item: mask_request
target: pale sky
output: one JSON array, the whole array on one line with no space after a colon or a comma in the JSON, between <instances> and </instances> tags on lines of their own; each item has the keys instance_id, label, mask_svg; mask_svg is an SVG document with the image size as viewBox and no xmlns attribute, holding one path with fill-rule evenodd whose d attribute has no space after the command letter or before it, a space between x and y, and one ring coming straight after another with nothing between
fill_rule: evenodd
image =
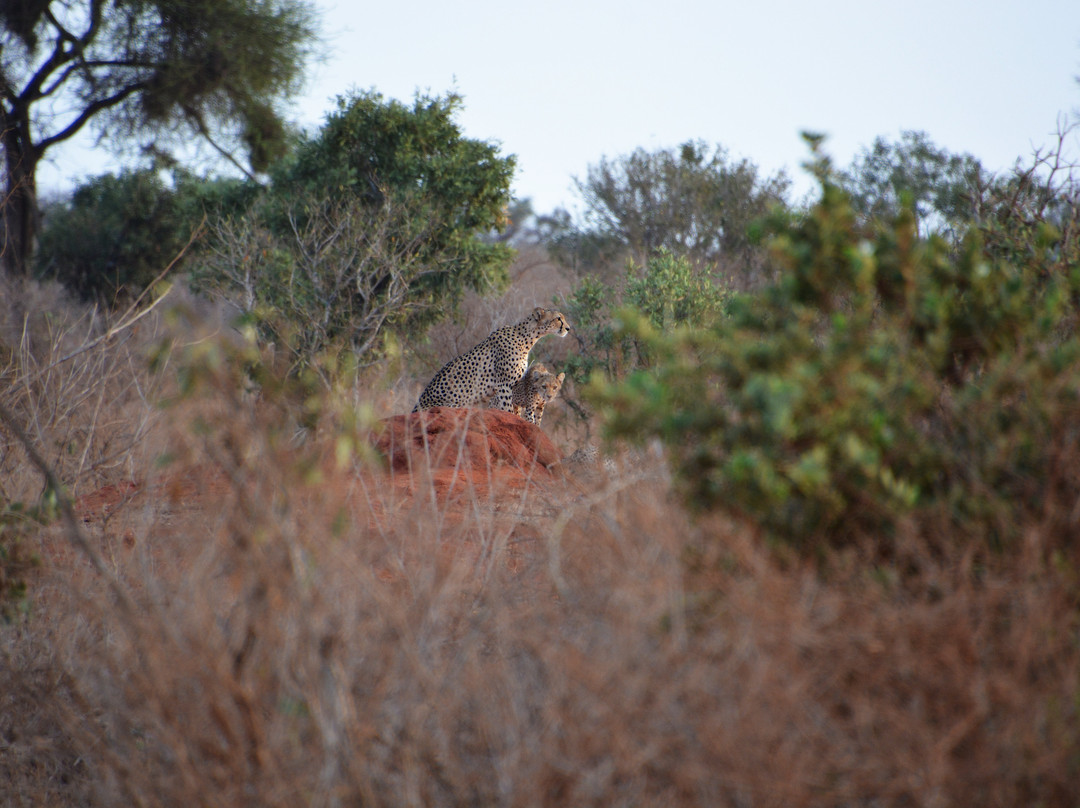
<instances>
[{"instance_id":1,"label":"pale sky","mask_svg":"<svg viewBox=\"0 0 1080 808\"><path fill-rule=\"evenodd\" d=\"M326 58L311 67L310 80L292 112L299 123L317 127L339 93L366 88L408 102L418 90L440 95L452 89L465 97L459 121L467 136L500 143L503 154L517 154L516 197L531 197L539 213L576 205L573 177L584 177L590 164L644 147L650 150L672 147L692 138L723 144L735 158L747 157L768 173L785 168L801 190L810 186L800 166L808 154L798 133L807 129L827 134L826 149L842 167L879 134L895 140L903 129L924 130L938 146L975 155L990 169L1004 169L1052 140L1059 116L1080 112L1080 0L909 0L903 3L866 0L758 0L754 2L549 0L531 5L481 0L400 0L390 3L319 0L326 41ZM114 168L100 153L82 153L75 159L62 154L38 177L43 190L65 180Z\"/></svg>"}]
</instances>

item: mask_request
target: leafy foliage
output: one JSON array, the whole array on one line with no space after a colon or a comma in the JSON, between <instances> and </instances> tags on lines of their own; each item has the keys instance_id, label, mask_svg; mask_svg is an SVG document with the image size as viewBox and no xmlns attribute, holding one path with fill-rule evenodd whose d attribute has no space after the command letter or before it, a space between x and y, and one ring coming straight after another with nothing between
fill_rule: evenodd
<instances>
[{"instance_id":1,"label":"leafy foliage","mask_svg":"<svg viewBox=\"0 0 1080 808\"><path fill-rule=\"evenodd\" d=\"M93 120L117 147L145 132L151 136L150 150L157 154L171 143L203 138L239 166L233 152L243 149L253 170L262 171L285 152L287 133L278 106L295 91L314 31L311 5L303 0L117 0L113 2L42 0L4 4L0 19L5 48L0 73L4 94L0 110L0 144L5 154L6 203L3 213L10 248L4 252L5 269L17 274L27 273L37 226L35 176L38 163L49 149L73 136Z\"/></svg>"},{"instance_id":2,"label":"leafy foliage","mask_svg":"<svg viewBox=\"0 0 1080 808\"><path fill-rule=\"evenodd\" d=\"M976 210L977 203L993 180L976 158L968 154L952 154L934 144L925 132L905 131L898 142L890 142L880 136L854 160L849 170L839 175L838 180L849 194L853 207L862 219L886 221L896 218L906 205L913 211L917 231L922 235L933 233L956 239L963 235Z\"/></svg>"},{"instance_id":3,"label":"leafy foliage","mask_svg":"<svg viewBox=\"0 0 1080 808\"><path fill-rule=\"evenodd\" d=\"M641 276L631 266L624 293L625 301L646 317L653 327L667 330L677 325L688 326L701 326L714 321L722 314L727 296L727 290L720 282L705 274L694 272L688 259L662 248L650 257Z\"/></svg>"},{"instance_id":4,"label":"leafy foliage","mask_svg":"<svg viewBox=\"0 0 1080 808\"><path fill-rule=\"evenodd\" d=\"M251 192L241 182L230 180L204 181L176 170L170 185L158 170L144 169L97 176L77 187L68 201L48 209L37 258L37 275L54 277L85 300L95 299L109 304L138 294L178 256L205 215L217 216L240 205Z\"/></svg>"},{"instance_id":5,"label":"leafy foliage","mask_svg":"<svg viewBox=\"0 0 1080 808\"><path fill-rule=\"evenodd\" d=\"M640 317L654 329L668 329L678 326L703 327L721 316L729 297L728 289L706 274L695 272L687 259L662 249L651 256L643 270L630 265L621 293L597 278L587 276L580 281L566 301L565 310L574 326L574 334L579 344L579 351L567 358L564 366L570 377L580 384L599 372L608 378L622 378L632 370L650 367L654 360L647 342L619 330L619 305L627 306L633 317Z\"/></svg>"},{"instance_id":6,"label":"leafy foliage","mask_svg":"<svg viewBox=\"0 0 1080 808\"><path fill-rule=\"evenodd\" d=\"M805 218L779 214L771 222L773 253L784 269L782 280L759 293L733 299L728 316L701 327L668 328L628 314L616 338L639 340L657 357L652 367L615 383L595 378L590 395L607 416L612 434L638 438L656 434L671 446L686 493L696 506L742 512L778 535L801 544L820 538L839 543L868 530L886 537L909 515L944 519L956 529L974 531L994 542L1011 541L1018 511L1044 507L1049 498L1080 494L1075 477L1057 459L1080 438L1072 423L1080 391L1080 342L1074 329L1080 271L1062 272L1056 256L1076 248L1048 227L1021 263L987 250L983 233L972 228L958 252L940 238L919 239L911 207L878 226L868 242L847 194L837 184L828 161L820 157L815 165L822 197Z\"/></svg>"},{"instance_id":7,"label":"leafy foliage","mask_svg":"<svg viewBox=\"0 0 1080 808\"><path fill-rule=\"evenodd\" d=\"M215 227L210 248L205 251L195 274L197 285L231 302L260 330L263 338L286 350L293 369L313 364L321 354L345 347L350 362L364 364L381 357L393 334L407 329L415 312L426 313L426 305L416 299L415 287L440 268L420 258L429 233L428 221L409 206L388 204L373 209L353 199L335 201L322 197L297 199L288 210L291 233L282 236L265 224L259 207L238 218L221 220Z\"/></svg>"},{"instance_id":8,"label":"leafy foliage","mask_svg":"<svg viewBox=\"0 0 1080 808\"><path fill-rule=\"evenodd\" d=\"M296 193L346 195L372 210L385 205L408 206L426 221L427 233L419 257L443 270L432 274L413 291L439 307L459 300L466 287L482 292L503 285L512 251L508 246L485 239L485 234L505 228L515 161L512 156L500 156L497 144L464 137L454 117L462 105L461 97L451 92L443 97L418 95L410 106L372 91L340 97L319 134L298 147L295 158L274 174L274 197L287 206Z\"/></svg>"},{"instance_id":9,"label":"leafy foliage","mask_svg":"<svg viewBox=\"0 0 1080 808\"><path fill-rule=\"evenodd\" d=\"M639 148L629 155L611 160L603 158L577 186L586 206L585 231L576 239L584 244L617 244L628 250L634 261L643 265L654 251L664 248L687 259L694 268L706 268L740 284L755 282L764 270L764 255L752 243L749 232L751 223L782 202L790 183L783 174L764 178L750 160L731 160L724 148L692 140L676 148L650 152Z\"/></svg>"},{"instance_id":10,"label":"leafy foliage","mask_svg":"<svg viewBox=\"0 0 1080 808\"><path fill-rule=\"evenodd\" d=\"M390 337L415 335L452 311L468 287L483 292L502 286L514 249L486 236L505 226L513 157L499 157L497 146L463 137L452 117L460 105L459 97L430 98L419 95L411 107L370 92L339 99L338 107L317 135L301 143L292 157L275 170L271 187L243 215L221 220L195 277L201 287L218 293L255 318L266 337L289 349L293 364L303 365L321 352L343 348L362 362L378 356Z\"/></svg>"}]
</instances>

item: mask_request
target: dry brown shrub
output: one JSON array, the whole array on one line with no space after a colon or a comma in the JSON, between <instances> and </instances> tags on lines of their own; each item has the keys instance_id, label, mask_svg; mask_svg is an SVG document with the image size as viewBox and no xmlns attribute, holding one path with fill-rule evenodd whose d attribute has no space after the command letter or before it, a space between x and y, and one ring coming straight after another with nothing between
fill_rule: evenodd
<instances>
[{"instance_id":1,"label":"dry brown shrub","mask_svg":"<svg viewBox=\"0 0 1080 808\"><path fill-rule=\"evenodd\" d=\"M290 404L245 394L233 369L211 363L199 395L181 401L151 425L151 439L175 460L164 469L134 468L139 487L104 519L92 512L80 526L99 563L74 550L62 525L34 537L48 562L33 581L31 619L0 629L0 772L5 804L168 805L866 805L1076 805L1080 771L1080 579L1074 562L1046 551L1058 521L1029 525L1027 545L1009 556L988 556L908 535L889 566L872 567L857 551L809 560L771 550L747 525L719 517L695 521L671 498L661 461L641 456L611 476L532 484L509 495L494 483L451 502L424 485L401 486L383 472L340 459L345 413L326 403L322 425L297 442ZM142 388L148 379L133 369L129 385ZM99 416L95 430L120 429Z\"/></svg>"},{"instance_id":2,"label":"dry brown shrub","mask_svg":"<svg viewBox=\"0 0 1080 808\"><path fill-rule=\"evenodd\" d=\"M161 326L157 317L142 318L137 324L108 336L117 324L115 315L72 303L57 285L0 278L0 297L7 305L0 307L0 403L10 410L72 492L79 493L134 474L137 449L149 433L156 416L157 380L145 374L145 352ZM26 474L26 456L8 429L0 423L0 502L31 501L42 491L40 474Z\"/></svg>"}]
</instances>

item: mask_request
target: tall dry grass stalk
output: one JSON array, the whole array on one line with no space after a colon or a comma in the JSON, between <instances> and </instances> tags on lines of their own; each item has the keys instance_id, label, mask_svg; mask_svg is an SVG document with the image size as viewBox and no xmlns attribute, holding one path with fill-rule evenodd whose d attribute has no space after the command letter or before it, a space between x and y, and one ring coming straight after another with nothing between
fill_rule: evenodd
<instances>
[{"instance_id":1,"label":"tall dry grass stalk","mask_svg":"<svg viewBox=\"0 0 1080 808\"><path fill-rule=\"evenodd\" d=\"M58 287L2 278L0 296L5 303L0 312L0 403L15 415L47 461L75 494L133 475L144 460L137 453L155 421L159 379L146 374L145 350L161 328L156 316L123 316L72 304ZM23 453L8 431L0 424L0 501L29 501L41 491L41 476L29 470Z\"/></svg>"},{"instance_id":2,"label":"tall dry grass stalk","mask_svg":"<svg viewBox=\"0 0 1080 808\"><path fill-rule=\"evenodd\" d=\"M729 519L694 520L670 497L660 460L636 458L630 474L531 483L508 494L495 478L452 500L438 496L423 468L405 481L343 458L335 413L298 445L287 405L249 398L225 366L205 375L201 395L183 400L148 428L174 461L164 469L134 468L142 492L86 525L99 569L71 551L59 526L36 536L47 563L32 583L33 614L0 630L0 781L5 805L672 805L1076 805L1080 777L1080 659L1076 569L1041 552L1041 525L1030 525L1028 546L1010 558L928 551L911 535L893 567L869 568L855 553L809 561L772 551L746 526ZM103 394L53 381L57 407L87 419L94 447L129 429L112 418L86 416ZM154 389L146 374L107 351L102 359L122 390Z\"/></svg>"}]
</instances>

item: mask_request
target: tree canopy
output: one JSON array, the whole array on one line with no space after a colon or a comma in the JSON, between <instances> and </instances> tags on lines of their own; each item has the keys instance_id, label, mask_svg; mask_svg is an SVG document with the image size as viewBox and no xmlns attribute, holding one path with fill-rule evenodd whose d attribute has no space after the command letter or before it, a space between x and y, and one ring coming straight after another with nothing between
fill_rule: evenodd
<instances>
[{"instance_id":1,"label":"tree canopy","mask_svg":"<svg viewBox=\"0 0 1080 808\"><path fill-rule=\"evenodd\" d=\"M0 146L4 155L3 266L9 273L26 273L37 230L36 169L47 150L73 137L93 120L106 146L115 147L145 138L140 145L156 155L168 151L171 145L197 135L240 166L237 154L244 153L251 170L262 171L284 153L287 133L280 105L298 87L315 35L315 16L309 0L22 0L0 4Z\"/></svg>"},{"instance_id":2,"label":"tree canopy","mask_svg":"<svg viewBox=\"0 0 1080 808\"><path fill-rule=\"evenodd\" d=\"M431 231L423 249L428 259L440 261L443 270L431 277L428 293L438 293L440 305L451 301L468 287L481 291L506 280L505 271L512 251L481 236L505 228L516 158L499 154L498 144L464 137L455 119L464 101L455 93L432 97L419 93L410 105L372 91L341 97L318 134L300 144L292 161L285 161L272 182L285 200L295 199L299 193L348 195L365 206L406 205L416 210L419 205Z\"/></svg>"},{"instance_id":3,"label":"tree canopy","mask_svg":"<svg viewBox=\"0 0 1080 808\"><path fill-rule=\"evenodd\" d=\"M614 159L602 158L577 185L586 206L586 222L597 234L611 238L627 247L636 263L644 266L653 252L661 247L688 258L693 264L718 266L722 275L746 275L753 271L749 227L775 204L782 203L790 182L784 174L764 178L755 164L748 160L732 160L724 148L690 140L679 147L650 152L640 148L630 154Z\"/></svg>"},{"instance_id":4,"label":"tree canopy","mask_svg":"<svg viewBox=\"0 0 1080 808\"><path fill-rule=\"evenodd\" d=\"M344 347L355 362L378 356L387 334L414 335L452 311L468 287L482 293L503 285L514 250L489 234L505 228L515 158L500 155L498 145L464 137L454 118L462 100L454 94L438 97L418 95L410 105L368 91L342 97L319 131L300 141L295 150L272 171L271 182L242 216L228 217L214 225L206 255L196 274L199 284L257 319L266 337L288 348L295 367L308 366L315 357Z\"/></svg>"},{"instance_id":5,"label":"tree canopy","mask_svg":"<svg viewBox=\"0 0 1080 808\"><path fill-rule=\"evenodd\" d=\"M904 131L895 143L880 136L856 157L849 169L837 178L850 196L854 210L864 220L887 220L896 216L904 204L911 205L918 231L923 234L934 232L957 239L972 219L979 199L993 178L972 155L951 153L933 143L924 131Z\"/></svg>"}]
</instances>

